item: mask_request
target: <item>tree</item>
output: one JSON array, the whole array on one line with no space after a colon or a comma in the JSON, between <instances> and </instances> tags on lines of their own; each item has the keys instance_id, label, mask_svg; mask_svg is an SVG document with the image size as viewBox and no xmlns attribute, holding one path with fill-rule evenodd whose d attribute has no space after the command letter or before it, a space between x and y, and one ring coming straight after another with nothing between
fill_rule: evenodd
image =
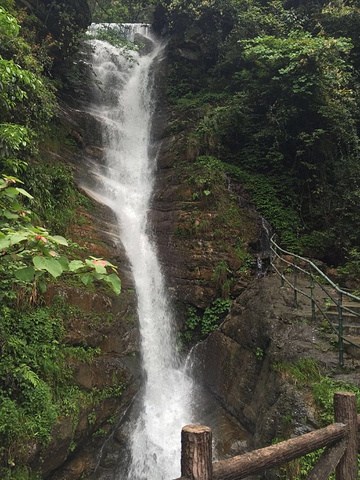
<instances>
[{"instance_id":1,"label":"tree","mask_svg":"<svg viewBox=\"0 0 360 480\"><path fill-rule=\"evenodd\" d=\"M161 3L168 9L160 14L167 20L167 29L173 33L169 89L172 102L178 106L182 116L186 116L185 106L192 111L187 117L188 144L195 145L194 154L215 156L241 170L241 175L258 203L258 207L271 218L271 212L279 212L277 201L282 203L284 212L291 209L295 218L293 239L307 251L337 264L345 259L346 251L359 245L358 223L360 174L359 157L359 110L358 89L359 49L358 44L359 2L286 2L279 0L257 2L252 0L201 2L189 0L168 0ZM256 192L255 185L262 191L272 192L274 203L269 196L267 206ZM232 22L225 24L226 12L231 12ZM190 55L181 55L188 50L197 60L191 64ZM288 236L288 222L283 222ZM207 60L211 50L211 61Z\"/></svg>"},{"instance_id":2,"label":"tree","mask_svg":"<svg viewBox=\"0 0 360 480\"><path fill-rule=\"evenodd\" d=\"M32 219L32 215L19 198L33 198L28 192L15 184L23 182L12 176L4 175L0 179L0 223L2 228L0 235L0 249L2 260L0 272L0 284L4 286L3 293L7 295L11 281L31 286L31 298L34 300L38 286L42 292L46 289L46 277L56 278L65 272L78 274L82 282L87 285L95 280L105 281L116 294L120 293L120 281L115 272L115 267L105 260L93 258L71 261L57 250L57 246L67 247L67 242L63 237L50 235L46 229L36 225ZM0 55L0 113L9 122L0 124L0 164L4 172L17 174L26 168L26 151L31 151L31 144L35 136L32 126L39 128L37 124L40 120L49 119L52 113L53 99L48 103L47 92L39 75L21 67L12 60L3 59ZM15 17L9 14L4 8L0 6L0 36L8 41L17 37L19 33L19 27ZM45 113L38 114L36 108L30 108L26 101L34 101L34 95L46 103ZM22 125L14 122L23 108L25 112ZM109 274L105 268L111 269Z\"/></svg>"},{"instance_id":3,"label":"tree","mask_svg":"<svg viewBox=\"0 0 360 480\"><path fill-rule=\"evenodd\" d=\"M141 22L150 23L154 6L158 2L154 0L90 0L89 3L92 11L93 21L97 23L110 23Z\"/></svg>"}]
</instances>

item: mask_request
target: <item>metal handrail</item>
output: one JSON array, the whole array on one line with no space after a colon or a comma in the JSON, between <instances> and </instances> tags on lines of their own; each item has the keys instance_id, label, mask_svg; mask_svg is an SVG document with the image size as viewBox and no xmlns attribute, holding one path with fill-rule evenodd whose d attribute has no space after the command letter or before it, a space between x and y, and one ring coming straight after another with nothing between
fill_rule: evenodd
<instances>
[{"instance_id":1,"label":"metal handrail","mask_svg":"<svg viewBox=\"0 0 360 480\"><path fill-rule=\"evenodd\" d=\"M339 360L339 365L344 366L344 342L360 349L360 344L355 343L343 335L343 314L350 313L360 318L360 313L343 304L345 297L353 301L360 302L360 298L354 294L344 291L329 278L310 260L306 258L288 251L275 244L274 236L270 239L271 265L274 270L280 277L282 286L286 284L292 288L294 292L294 307L297 308L298 304L298 293L310 299L312 310L312 319L315 319L316 306L328 323L338 338ZM315 285L319 286L326 296L333 304L337 306L338 320L338 329L334 326L322 304L316 297L314 293ZM301 290L298 286L298 275L299 273L310 277L310 294ZM286 275L285 268L291 268L293 275L292 280ZM333 288L333 294L324 286ZM280 260L280 266L276 266L276 259ZM284 258L285 254L289 258Z\"/></svg>"}]
</instances>

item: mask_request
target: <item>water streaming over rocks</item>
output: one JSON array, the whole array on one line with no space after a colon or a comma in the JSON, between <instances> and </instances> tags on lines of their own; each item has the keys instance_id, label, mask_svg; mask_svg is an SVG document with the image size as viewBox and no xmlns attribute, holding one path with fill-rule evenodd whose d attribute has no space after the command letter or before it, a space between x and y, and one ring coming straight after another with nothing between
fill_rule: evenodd
<instances>
[{"instance_id":1,"label":"water streaming over rocks","mask_svg":"<svg viewBox=\"0 0 360 480\"><path fill-rule=\"evenodd\" d=\"M145 384L141 395L137 418L132 420L130 441L131 459L129 468L122 466L116 478L120 480L169 480L180 475L180 429L192 420L191 409L193 382L186 374L177 357L171 310L164 286L164 282L154 245L151 239L147 217L154 181L154 171L156 159L150 152L154 150L151 144L151 124L154 107L153 93L154 65L160 61L163 54L164 45L151 35L148 27L126 25L125 30L129 32L131 38L139 34L145 46L143 54L128 50L124 51L103 41L93 40L93 68L96 84L92 114L102 121L103 129L103 142L106 149L106 158L103 166L94 169L93 175L97 180L89 193L112 208L117 218L121 241L125 248L131 265L136 288L141 338L141 346Z\"/></svg>"}]
</instances>

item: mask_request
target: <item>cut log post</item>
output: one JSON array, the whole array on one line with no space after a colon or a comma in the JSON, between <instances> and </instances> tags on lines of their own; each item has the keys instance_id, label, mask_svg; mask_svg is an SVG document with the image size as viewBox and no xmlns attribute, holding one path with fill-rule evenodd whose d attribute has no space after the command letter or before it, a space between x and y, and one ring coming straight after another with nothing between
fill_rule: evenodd
<instances>
[{"instance_id":1,"label":"cut log post","mask_svg":"<svg viewBox=\"0 0 360 480\"><path fill-rule=\"evenodd\" d=\"M189 480L212 480L212 433L210 428L206 426L194 425L188 425L183 427L181 437L182 446L181 463L181 475Z\"/></svg>"},{"instance_id":2,"label":"cut log post","mask_svg":"<svg viewBox=\"0 0 360 480\"><path fill-rule=\"evenodd\" d=\"M347 448L336 469L336 480L358 480L358 461L357 457L358 449L358 441L357 432L358 428L357 421L357 413L356 398L355 394L348 392L336 392L334 395L334 399L335 421L346 424L347 430Z\"/></svg>"}]
</instances>

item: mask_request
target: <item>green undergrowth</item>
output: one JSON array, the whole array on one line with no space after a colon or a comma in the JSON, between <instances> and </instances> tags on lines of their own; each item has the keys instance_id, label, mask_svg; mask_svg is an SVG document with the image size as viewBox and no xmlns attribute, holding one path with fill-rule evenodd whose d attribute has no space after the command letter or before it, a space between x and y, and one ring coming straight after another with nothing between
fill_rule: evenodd
<instances>
[{"instance_id":1,"label":"green undergrowth","mask_svg":"<svg viewBox=\"0 0 360 480\"><path fill-rule=\"evenodd\" d=\"M251 162L248 167L236 165L237 161L233 160L221 150L221 138L230 127L226 124L226 120L229 104L235 100L227 93L218 93L203 90L197 93L188 93L182 96L175 94L171 96L180 120L174 125L178 129L186 131L187 141L187 156L195 161L190 164L187 182L196 189L193 195L193 200L205 200L209 203L219 199L221 188L231 179L242 186L244 193L251 201L258 212L268 220L278 235L283 247L300 253L309 244L319 239L313 239L313 234L301 237L303 226L296 207L297 199L293 192L293 180L287 175L271 175L253 172ZM186 120L181 120L185 114Z\"/></svg>"},{"instance_id":2,"label":"green undergrowth","mask_svg":"<svg viewBox=\"0 0 360 480\"><path fill-rule=\"evenodd\" d=\"M121 396L124 386L114 379L113 385L100 390L96 388L86 391L81 389L74 381L71 365L81 362L91 363L101 352L98 348L91 348L86 345L70 346L63 342L65 331L64 324L66 320L66 315L79 313L66 309L61 301L49 307L42 307L13 310L1 306L0 317L0 340L1 352L0 375L0 468L1 478L34 478L30 476L14 476L10 473L17 465L24 473L27 459L27 445L36 443L43 448L50 442L53 427L63 416L71 416L73 420L73 431L75 432L81 409L94 409L103 399Z\"/></svg>"},{"instance_id":3,"label":"green undergrowth","mask_svg":"<svg viewBox=\"0 0 360 480\"><path fill-rule=\"evenodd\" d=\"M224 162L215 157L207 155L201 155L187 168L188 172L187 182L194 189L192 200L206 202L207 205L215 205L219 212L219 216L224 224L241 229L241 212L238 206L238 197L230 192L225 193L229 179L241 185L245 198L246 203L249 197L254 207L262 216L268 220L277 234L278 240L284 248L299 253L316 251L320 254L330 247L334 239L330 231L326 233L319 231L306 232L298 213L295 196L291 194L290 180L284 176L268 176L263 174L251 172L230 163ZM354 271L358 274L356 259L357 252L354 248L349 256L351 259L342 271Z\"/></svg>"},{"instance_id":4,"label":"green undergrowth","mask_svg":"<svg viewBox=\"0 0 360 480\"><path fill-rule=\"evenodd\" d=\"M183 333L183 338L186 343L190 343L196 341L206 338L210 333L216 329L229 311L231 303L231 301L227 299L218 298L213 301L211 305L202 312L194 307L188 307L187 317L185 323L185 329Z\"/></svg>"},{"instance_id":5,"label":"green undergrowth","mask_svg":"<svg viewBox=\"0 0 360 480\"><path fill-rule=\"evenodd\" d=\"M304 242L300 236L301 230L301 223L294 205L294 200L286 193L281 177L277 181L264 175L248 172L235 165L223 162L215 157L206 155L198 156L194 163L187 167L188 173L187 183L194 188L192 199L206 201L208 205L217 205L219 216L223 222L240 229L241 225L241 213L238 196L228 190L227 184L230 179L241 185L245 196L250 198L257 211L269 221L278 235L283 246L293 251L300 252L311 242L311 238L304 237Z\"/></svg>"},{"instance_id":6,"label":"green undergrowth","mask_svg":"<svg viewBox=\"0 0 360 480\"><path fill-rule=\"evenodd\" d=\"M35 473L28 467L24 466L18 467L14 465L11 469L7 469L2 471L0 469L0 473L3 475L2 480L42 480L40 475L36 473Z\"/></svg>"},{"instance_id":7,"label":"green undergrowth","mask_svg":"<svg viewBox=\"0 0 360 480\"><path fill-rule=\"evenodd\" d=\"M181 212L178 216L173 235L183 242L188 242L192 244L191 248L200 249L212 260L212 277L206 280L201 277L199 267L195 265L189 265L189 271L195 271L200 281L204 283L210 281L212 286L216 291L215 296L220 297L225 300L232 297L236 285L240 277L248 277L254 270L256 260L250 246L255 244L258 237L258 227L254 221L254 214L249 209L242 207L238 194L230 188L230 179L225 169L226 165L215 157L200 154L193 162L183 162L178 164L178 169L182 184L179 194L182 204ZM191 338L191 331L186 331L186 337Z\"/></svg>"},{"instance_id":8,"label":"green undergrowth","mask_svg":"<svg viewBox=\"0 0 360 480\"><path fill-rule=\"evenodd\" d=\"M114 319L113 313L104 311L100 313L95 313L94 311L86 312L76 305L70 305L62 296L58 295L53 300L51 308L55 309L62 318L64 322L65 326L74 319L80 320L83 324L90 328L105 324L109 325Z\"/></svg>"},{"instance_id":9,"label":"green undergrowth","mask_svg":"<svg viewBox=\"0 0 360 480\"><path fill-rule=\"evenodd\" d=\"M54 116L39 140L37 150L22 172L21 179L26 189L33 197L28 203L32 211L37 217L38 223L44 224L50 231L64 235L69 232L69 227L82 221L77 212L79 207L93 211L93 201L80 192L75 184L74 169L66 160L72 156L76 157L81 151L78 141L74 139L74 134L68 127L61 123L60 119Z\"/></svg>"},{"instance_id":10,"label":"green undergrowth","mask_svg":"<svg viewBox=\"0 0 360 480\"><path fill-rule=\"evenodd\" d=\"M66 234L69 225L74 219L78 195L74 185L73 175L70 169L66 165L59 163L31 163L24 175L24 181L29 192L34 198L31 205L32 210L43 220L50 230L55 231L60 234Z\"/></svg>"},{"instance_id":11,"label":"green undergrowth","mask_svg":"<svg viewBox=\"0 0 360 480\"><path fill-rule=\"evenodd\" d=\"M287 249L313 256L333 265L343 265L351 259L351 252L359 247L359 235L356 227L359 222L359 194L356 181L359 177L359 99L356 93L359 88L359 37L357 33L360 19L358 2L295 2L258 2L250 0L245 2L191 2L169 1L164 8L155 11L155 28L170 33L168 64L167 97L178 120L171 123L171 133L184 140L183 152L190 163L200 156L215 157L226 163L225 171L243 185L248 198L273 227Z\"/></svg>"},{"instance_id":12,"label":"green undergrowth","mask_svg":"<svg viewBox=\"0 0 360 480\"><path fill-rule=\"evenodd\" d=\"M348 382L336 380L327 375L321 369L316 359L310 358L300 359L296 364L288 363L282 363L276 364L272 367L289 381L297 386L303 391L309 393L316 410L316 416L319 427L321 428L334 423L334 410L333 401L334 393L340 391L353 392L356 396L358 413L360 410L360 388L350 381ZM279 478L286 480L305 480L316 463L324 449L320 449L285 465L279 471ZM287 428L290 433L293 421L291 411L282 419L286 430ZM273 443L277 443L284 440L284 438L276 438ZM329 479L332 480L335 478L333 474Z\"/></svg>"},{"instance_id":13,"label":"green undergrowth","mask_svg":"<svg viewBox=\"0 0 360 480\"><path fill-rule=\"evenodd\" d=\"M215 157L202 155L196 158L194 163L180 165L184 179L184 184L190 187L184 189L183 198L184 202L183 209L186 211L190 201L190 216L193 221L193 225L189 225L186 232L181 229L174 233L180 237L194 237L197 235L202 239L204 233L211 233L214 240L220 241L226 238L228 234L242 235L250 237L252 234L252 225L244 225L247 220L247 212L240 207L238 196L231 191L228 186L229 180L223 163Z\"/></svg>"},{"instance_id":14,"label":"green undergrowth","mask_svg":"<svg viewBox=\"0 0 360 480\"><path fill-rule=\"evenodd\" d=\"M79 312L67 312L57 304L46 307L42 304L47 285L62 275L82 281L82 289L110 277L105 268L116 269L109 262L89 256L77 245L67 241L61 234L68 234L79 219L79 209L91 211L91 204L76 188L73 169L67 162L70 157L77 158L83 143L80 135L56 117L59 106L55 94L69 75L59 76L60 70L67 73L75 63L73 55L78 49L81 32L88 25L77 10L77 2L55 2L50 10L40 0L35 11L28 15L25 7L18 11L14 0L7 0L0 5L0 163L2 172L0 183L0 257L0 420L0 479L33 480L38 476L28 468L32 455L38 455L51 439L54 426L65 416L71 416L74 434L82 411L86 409L90 412L106 398L121 395L123 386L115 377L111 386L101 389L82 390L75 382L73 367L81 362L91 363L101 351L90 347L84 341L77 345L64 344L65 327L71 315L79 317ZM80 320L99 323L99 319L86 316ZM51 29L50 25L56 25L59 36ZM116 284L120 285L116 274Z\"/></svg>"},{"instance_id":15,"label":"green undergrowth","mask_svg":"<svg viewBox=\"0 0 360 480\"><path fill-rule=\"evenodd\" d=\"M289 198L284 192L284 188L281 177L278 181L261 174L249 173L234 165L226 163L223 168L228 175L242 185L245 191L249 193L251 200L256 208L271 224L281 239L282 244L286 248L296 251L301 250L301 243L299 242L300 224L300 220L293 205L293 199Z\"/></svg>"},{"instance_id":16,"label":"green undergrowth","mask_svg":"<svg viewBox=\"0 0 360 480\"><path fill-rule=\"evenodd\" d=\"M292 382L301 388L308 389L311 393L317 409L318 421L320 426L323 427L334 421L333 400L334 393L338 391L348 391L356 394L358 410L360 411L360 388L352 382L348 382L336 380L327 375L323 372L316 359L310 358L300 359L296 364L284 363L274 364L275 370L282 374Z\"/></svg>"}]
</instances>

